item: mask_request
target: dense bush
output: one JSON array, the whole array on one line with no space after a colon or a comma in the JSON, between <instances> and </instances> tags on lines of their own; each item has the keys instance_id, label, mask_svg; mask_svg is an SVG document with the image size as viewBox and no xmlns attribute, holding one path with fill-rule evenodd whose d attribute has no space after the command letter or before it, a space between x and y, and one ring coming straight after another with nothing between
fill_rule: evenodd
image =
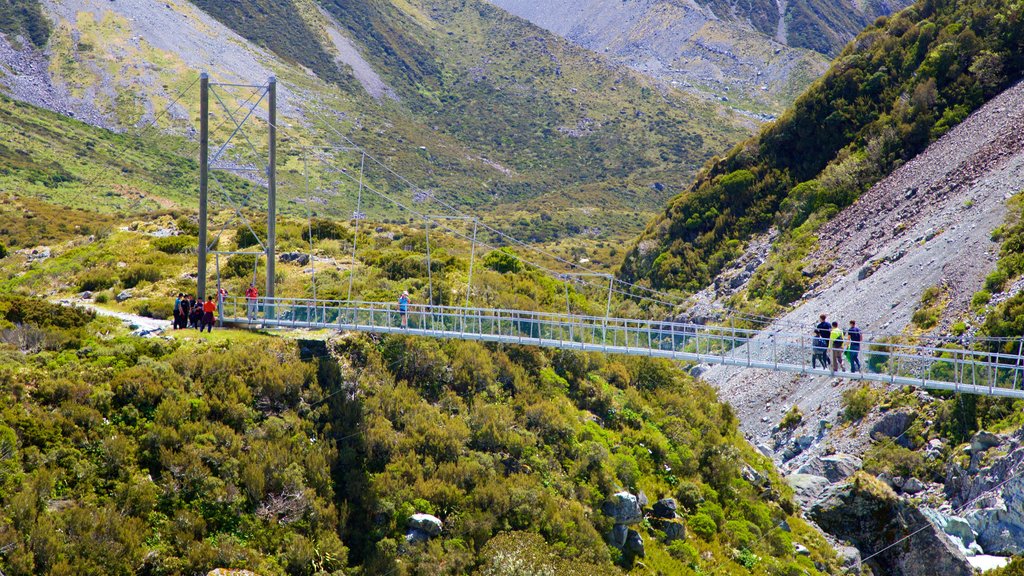
<instances>
[{"instance_id":1,"label":"dense bush","mask_svg":"<svg viewBox=\"0 0 1024 576\"><path fill-rule=\"evenodd\" d=\"M78 276L77 285L78 291L89 291L94 292L108 289L114 286L116 279L112 271L104 269L92 269Z\"/></svg>"},{"instance_id":2,"label":"dense bush","mask_svg":"<svg viewBox=\"0 0 1024 576\"><path fill-rule=\"evenodd\" d=\"M352 234L342 222L323 218L312 218L308 226L303 228L301 235L302 239L308 242L312 232L312 237L316 240L332 239L345 241L353 238Z\"/></svg>"},{"instance_id":3,"label":"dense bush","mask_svg":"<svg viewBox=\"0 0 1024 576\"><path fill-rule=\"evenodd\" d=\"M872 388L870 384L863 384L862 386L848 389L843 391L842 395L843 417L846 421L858 421L868 414L878 401L880 396L880 392Z\"/></svg>"},{"instance_id":4,"label":"dense bush","mask_svg":"<svg viewBox=\"0 0 1024 576\"><path fill-rule=\"evenodd\" d=\"M151 244L155 249L168 254L181 254L195 252L198 247L198 238L193 236L180 235L178 236L173 236L154 238L151 240Z\"/></svg>"},{"instance_id":5,"label":"dense bush","mask_svg":"<svg viewBox=\"0 0 1024 576\"><path fill-rule=\"evenodd\" d=\"M163 272L160 267L153 265L135 265L128 268L120 274L120 280L122 285L126 288L133 288L143 282L155 282L163 278Z\"/></svg>"}]
</instances>

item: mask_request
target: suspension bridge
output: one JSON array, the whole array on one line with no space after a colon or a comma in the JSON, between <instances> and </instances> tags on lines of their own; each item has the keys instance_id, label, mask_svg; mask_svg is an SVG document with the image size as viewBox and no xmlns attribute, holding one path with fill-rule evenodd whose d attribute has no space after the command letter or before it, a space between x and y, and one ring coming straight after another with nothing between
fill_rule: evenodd
<instances>
[{"instance_id":1,"label":"suspension bridge","mask_svg":"<svg viewBox=\"0 0 1024 576\"><path fill-rule=\"evenodd\" d=\"M312 298L276 298L276 186L276 82L272 77L266 85L216 84L203 74L200 79L200 209L198 259L198 297L206 295L208 256L214 256L221 325L239 328L290 328L338 330L536 346L568 350L654 357L679 361L873 382L998 397L1024 398L1024 373L1021 360L1024 340L1013 339L1017 355L938 344L901 343L894 335L867 332L859 350L863 372L832 371L814 364L812 358L821 352L809 327L795 327L732 311L723 311L730 319L765 324L761 329L678 321L674 312L691 303L679 296L636 285L567 260L513 237L416 186L345 136L315 107L308 110L342 141L313 150L320 158L340 151L355 156L354 162L326 164L320 172L334 178L334 187L346 182L356 197L350 219L354 228L346 299L318 299L312 229L309 237L312 272ZM397 302L365 301L352 291L358 266L359 231L371 208L389 207L423 224L426 237L425 267L427 278L425 303L401 305ZM471 299L478 250L497 250L494 240L538 257L534 259L510 252L528 270L546 274L564 286L567 306L563 312L473 306ZM208 236L208 183L217 171L250 172L250 179L267 187L266 233L261 237L246 217L247 198L237 202L221 185L220 189L233 215L220 231L237 221L244 224L256 240L260 251L220 251ZM432 279L431 229L459 239L471 247L464 305L443 304ZM220 256L246 255L266 259L266 290L259 298L228 297L221 292ZM624 318L612 315L613 296L625 301L649 301L664 319ZM605 314L571 308L569 283L601 291ZM230 133L210 157L210 94L223 109ZM268 105L263 112L269 138L265 154L258 149L243 127L260 116L260 104ZM254 92L233 110L221 90L242 87ZM377 166L393 186L378 186L368 174L368 166ZM239 162L235 143L255 155L248 163ZM302 151L307 192L309 196L308 147ZM401 186L409 192L404 196L394 191ZM477 233L485 231L491 242Z\"/></svg>"}]
</instances>

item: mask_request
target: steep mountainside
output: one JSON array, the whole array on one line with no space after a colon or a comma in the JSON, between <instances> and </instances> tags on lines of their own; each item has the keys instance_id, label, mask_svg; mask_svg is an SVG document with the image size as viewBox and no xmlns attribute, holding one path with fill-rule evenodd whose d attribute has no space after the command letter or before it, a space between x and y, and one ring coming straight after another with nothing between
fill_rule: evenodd
<instances>
[{"instance_id":1,"label":"steep mountainside","mask_svg":"<svg viewBox=\"0 0 1024 576\"><path fill-rule=\"evenodd\" d=\"M633 68L703 96L727 100L736 109L761 115L778 115L826 68L828 59L836 55L848 41L880 15L887 15L910 4L908 0L861 2L846 0L804 0L777 3L773 0L730 2L718 0L587 0L580 2L555 3L532 0L489 0L496 5L587 48L606 55Z\"/></svg>"},{"instance_id":2,"label":"steep mountainside","mask_svg":"<svg viewBox=\"0 0 1024 576\"><path fill-rule=\"evenodd\" d=\"M752 285L751 296L772 305L784 304L802 295L812 277L825 269L803 271L802 258L813 245L813 230L898 165L904 163L1021 75L1024 65L1020 6L1013 2L967 2L937 1L920 3L869 28L844 50L824 78L798 99L793 108L755 138L735 148L727 157L716 161L652 223L626 259L620 271L625 278L648 278L655 286L700 289L740 252L740 243L775 224L781 231L772 260Z\"/></svg>"},{"instance_id":3,"label":"steep mountainside","mask_svg":"<svg viewBox=\"0 0 1024 576\"><path fill-rule=\"evenodd\" d=\"M335 130L349 136L438 196L484 215L520 222L538 243L581 234L623 238L714 153L747 135L754 124L683 92L663 87L481 2L314 2L310 0L268 0L252 3L71 0L63 2L45 0L41 5L51 30L43 51L8 34L0 43L0 84L14 97L103 126L122 129L157 121L166 134L193 139L198 96L191 91L166 114L160 112L205 69L222 82L251 83L276 75L281 80L282 136L294 147L340 140ZM240 106L249 93L223 90L228 107ZM282 189L293 197L304 192L301 177ZM233 126L214 103L222 136ZM282 149L282 157L294 158L293 171L300 170L299 151ZM610 209L596 216L587 209L599 203Z\"/></svg>"}]
</instances>

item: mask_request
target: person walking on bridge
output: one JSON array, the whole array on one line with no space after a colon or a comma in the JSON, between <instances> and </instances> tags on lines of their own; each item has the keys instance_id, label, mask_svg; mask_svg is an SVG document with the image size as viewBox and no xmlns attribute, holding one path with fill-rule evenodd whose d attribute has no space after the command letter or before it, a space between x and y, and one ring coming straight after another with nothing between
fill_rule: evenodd
<instances>
[{"instance_id":1,"label":"person walking on bridge","mask_svg":"<svg viewBox=\"0 0 1024 576\"><path fill-rule=\"evenodd\" d=\"M245 293L247 308L247 318L250 323L254 320L257 312L258 290L255 285L255 283L250 283L250 286L246 289Z\"/></svg>"},{"instance_id":2,"label":"person walking on bridge","mask_svg":"<svg viewBox=\"0 0 1024 576\"><path fill-rule=\"evenodd\" d=\"M855 320L850 320L850 326L846 333L849 340L849 345L847 353L850 365L851 372L861 372L861 364L859 358L859 354L862 337L861 329L856 326Z\"/></svg>"},{"instance_id":3,"label":"person walking on bridge","mask_svg":"<svg viewBox=\"0 0 1024 576\"><path fill-rule=\"evenodd\" d=\"M828 317L824 314L820 314L820 321L816 326L814 332L814 338L812 344L812 368L816 368L819 363L822 369L828 368L829 362L827 350L829 338L832 326L826 319Z\"/></svg>"},{"instance_id":4,"label":"person walking on bridge","mask_svg":"<svg viewBox=\"0 0 1024 576\"><path fill-rule=\"evenodd\" d=\"M401 320L401 326L404 330L408 328L408 307L411 300L407 291L403 291L402 295L398 298L399 312Z\"/></svg>"},{"instance_id":5,"label":"person walking on bridge","mask_svg":"<svg viewBox=\"0 0 1024 576\"><path fill-rule=\"evenodd\" d=\"M833 321L831 325L832 327L829 337L829 347L832 353L832 358L831 369L834 374L838 370L844 370L843 359L843 350L845 342L845 338L843 330L838 326L838 322Z\"/></svg>"}]
</instances>

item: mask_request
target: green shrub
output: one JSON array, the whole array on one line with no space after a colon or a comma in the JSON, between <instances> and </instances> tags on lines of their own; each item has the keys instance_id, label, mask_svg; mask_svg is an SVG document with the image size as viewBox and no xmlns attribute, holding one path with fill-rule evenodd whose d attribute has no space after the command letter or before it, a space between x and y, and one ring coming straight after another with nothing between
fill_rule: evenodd
<instances>
[{"instance_id":1,"label":"green shrub","mask_svg":"<svg viewBox=\"0 0 1024 576\"><path fill-rule=\"evenodd\" d=\"M785 415L779 424L779 428L783 430L791 430L796 428L803 420L803 416L797 405L793 405L789 411Z\"/></svg>"},{"instance_id":2,"label":"green shrub","mask_svg":"<svg viewBox=\"0 0 1024 576\"><path fill-rule=\"evenodd\" d=\"M985 290L991 293L998 293L1002 292L1009 278L1007 273L1004 269L1000 268L985 276Z\"/></svg>"},{"instance_id":3,"label":"green shrub","mask_svg":"<svg viewBox=\"0 0 1024 576\"><path fill-rule=\"evenodd\" d=\"M77 284L78 291L87 291L94 292L109 289L115 284L115 277L111 274L109 270L90 270L79 277Z\"/></svg>"},{"instance_id":4,"label":"green shrub","mask_svg":"<svg viewBox=\"0 0 1024 576\"><path fill-rule=\"evenodd\" d=\"M153 265L135 265L122 272L120 277L121 283L125 288L133 288L143 282L155 282L160 280L163 276L162 270L158 267Z\"/></svg>"},{"instance_id":5,"label":"green shrub","mask_svg":"<svg viewBox=\"0 0 1024 576\"><path fill-rule=\"evenodd\" d=\"M155 238L151 239L151 244L155 249L168 254L182 254L196 252L198 245L198 237L181 235L179 236L174 236Z\"/></svg>"},{"instance_id":6,"label":"green shrub","mask_svg":"<svg viewBox=\"0 0 1024 576\"><path fill-rule=\"evenodd\" d=\"M710 516L704 513L698 513L690 516L686 521L691 530L699 537L706 541L712 540L717 532L717 526Z\"/></svg>"},{"instance_id":7,"label":"green shrub","mask_svg":"<svg viewBox=\"0 0 1024 576\"><path fill-rule=\"evenodd\" d=\"M198 237L199 233L199 225L197 220L187 216L181 216L176 221L176 226L182 235L193 236Z\"/></svg>"},{"instance_id":8,"label":"green shrub","mask_svg":"<svg viewBox=\"0 0 1024 576\"><path fill-rule=\"evenodd\" d=\"M986 290L977 291L972 297L971 302L971 308L978 311L990 302L992 294Z\"/></svg>"},{"instance_id":9,"label":"green shrub","mask_svg":"<svg viewBox=\"0 0 1024 576\"><path fill-rule=\"evenodd\" d=\"M868 414L877 402L880 394L877 390L873 389L869 384L863 384L861 387L845 390L842 394L843 418L847 421L858 421Z\"/></svg>"},{"instance_id":10,"label":"green shrub","mask_svg":"<svg viewBox=\"0 0 1024 576\"><path fill-rule=\"evenodd\" d=\"M307 242L310 240L310 232L315 240L332 239L346 241L352 238L351 232L340 222L323 218L313 218L310 222L308 226L304 227L301 234L302 239Z\"/></svg>"},{"instance_id":11,"label":"green shrub","mask_svg":"<svg viewBox=\"0 0 1024 576\"><path fill-rule=\"evenodd\" d=\"M893 476L925 478L926 472L924 459L921 454L897 444L890 438L886 438L871 446L865 454L863 464L864 470L876 476L884 472Z\"/></svg>"},{"instance_id":12,"label":"green shrub","mask_svg":"<svg viewBox=\"0 0 1024 576\"><path fill-rule=\"evenodd\" d=\"M9 253L7 248L4 244L0 244L0 259L6 258L8 254Z\"/></svg>"},{"instance_id":13,"label":"green shrub","mask_svg":"<svg viewBox=\"0 0 1024 576\"><path fill-rule=\"evenodd\" d=\"M110 296L109 292L104 291L99 293L94 296L94 302L98 304L105 304L109 302L111 296Z\"/></svg>"},{"instance_id":14,"label":"green shrub","mask_svg":"<svg viewBox=\"0 0 1024 576\"><path fill-rule=\"evenodd\" d=\"M174 302L173 298L159 298L157 299L145 299L136 303L135 308L136 313L142 316L162 320L170 319L173 313Z\"/></svg>"},{"instance_id":15,"label":"green shrub","mask_svg":"<svg viewBox=\"0 0 1024 576\"><path fill-rule=\"evenodd\" d=\"M513 249L507 247L491 251L483 258L483 264L487 267L501 273L520 273L524 268L523 262Z\"/></svg>"},{"instance_id":16,"label":"green shrub","mask_svg":"<svg viewBox=\"0 0 1024 576\"><path fill-rule=\"evenodd\" d=\"M244 224L237 227L236 231L235 242L237 248L241 250L247 248L255 246L259 246L261 241L266 238L267 232L265 223L250 223L248 226Z\"/></svg>"}]
</instances>

